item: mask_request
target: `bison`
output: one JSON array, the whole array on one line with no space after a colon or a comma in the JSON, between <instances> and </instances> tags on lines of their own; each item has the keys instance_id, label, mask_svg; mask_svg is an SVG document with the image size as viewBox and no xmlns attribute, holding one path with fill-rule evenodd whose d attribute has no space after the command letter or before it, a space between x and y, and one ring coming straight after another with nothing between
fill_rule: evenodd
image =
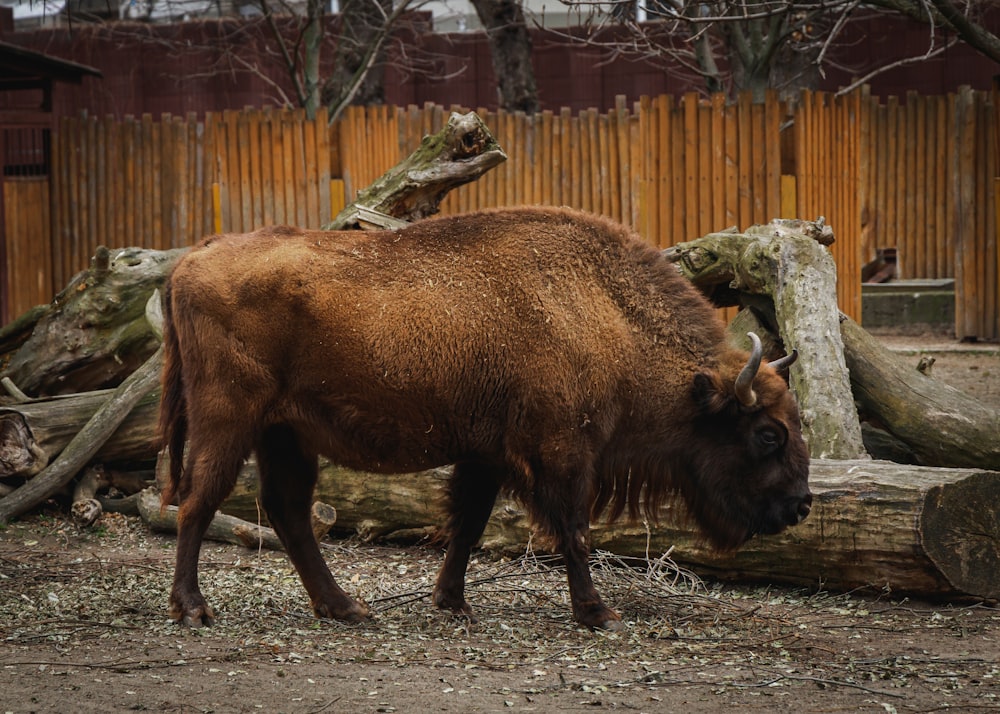
<instances>
[{"instance_id":1,"label":"bison","mask_svg":"<svg viewBox=\"0 0 1000 714\"><path fill-rule=\"evenodd\" d=\"M199 590L197 567L201 540L214 513L232 488L244 458L256 451L262 504L305 586L317 616L355 623L371 615L333 579L311 530L309 514L320 454L345 467L381 473L404 473L454 463L446 495L445 554L432 596L437 607L472 615L464 593L467 563L501 491L522 501L539 531L564 558L574 618L592 628L619 629L620 617L603 603L592 582L588 564L590 518L653 515L668 497L679 499L711 545L731 550L756 534L776 534L809 514L808 459L795 402L777 364L763 365L758 340L750 355L727 344L724 326L709 303L658 253L621 224L571 209L520 208L425 220L395 231L327 232L280 227L208 238L178 262L165 288L161 431L172 461L162 503L180 499L176 565L169 601L172 618L190 625L212 624L215 615Z\"/></svg>"}]
</instances>

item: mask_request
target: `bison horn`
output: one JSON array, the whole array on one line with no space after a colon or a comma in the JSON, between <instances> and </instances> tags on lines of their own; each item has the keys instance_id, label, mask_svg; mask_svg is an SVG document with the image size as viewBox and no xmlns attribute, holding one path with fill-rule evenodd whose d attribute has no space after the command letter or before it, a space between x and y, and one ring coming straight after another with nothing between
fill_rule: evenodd
<instances>
[{"instance_id":1,"label":"bison horn","mask_svg":"<svg viewBox=\"0 0 1000 714\"><path fill-rule=\"evenodd\" d=\"M776 371L782 371L787 369L798 359L798 353L797 349L793 349L791 353L784 356L778 359L768 363L768 365Z\"/></svg>"},{"instance_id":2,"label":"bison horn","mask_svg":"<svg viewBox=\"0 0 1000 714\"><path fill-rule=\"evenodd\" d=\"M751 353L747 362L735 381L735 393L737 398L743 406L751 407L756 404L756 395L752 387L753 381L757 374L762 360L763 352L760 338L753 332L746 333L752 342Z\"/></svg>"}]
</instances>

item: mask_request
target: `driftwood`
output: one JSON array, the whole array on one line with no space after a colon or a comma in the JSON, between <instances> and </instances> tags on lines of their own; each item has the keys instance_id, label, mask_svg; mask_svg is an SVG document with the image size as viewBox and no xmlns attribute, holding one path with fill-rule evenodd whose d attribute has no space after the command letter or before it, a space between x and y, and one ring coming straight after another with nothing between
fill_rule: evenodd
<instances>
[{"instance_id":1,"label":"driftwood","mask_svg":"<svg viewBox=\"0 0 1000 714\"><path fill-rule=\"evenodd\" d=\"M209 540L230 543L253 549L262 548L274 550L283 550L283 545L273 529L230 515L218 513L212 521L205 536ZM158 532L177 533L177 506L161 507L159 491L155 489L148 489L138 494L137 502L139 514L151 529ZM332 506L319 502L314 502L311 512L312 528L318 542L324 539L336 522L337 512Z\"/></svg>"},{"instance_id":2,"label":"driftwood","mask_svg":"<svg viewBox=\"0 0 1000 714\"><path fill-rule=\"evenodd\" d=\"M438 133L424 137L419 147L408 157L384 174L369 187L360 192L355 200L323 228L331 230L359 227L393 228L438 213L440 203L449 191L477 179L484 173L508 158L483 122L474 111L463 115L452 113L445 127Z\"/></svg>"},{"instance_id":3,"label":"driftwood","mask_svg":"<svg viewBox=\"0 0 1000 714\"><path fill-rule=\"evenodd\" d=\"M966 595L988 599L1000 598L1000 473L973 469L936 469L868 460L814 460L809 481L816 497L812 514L803 523L777 536L757 537L732 554L716 554L695 534L679 506L664 507L659 524L594 523L591 545L620 555L657 557L668 550L675 561L705 575L843 590L866 588L935 597ZM440 523L441 505L448 469L393 476L354 472L324 463L315 495L338 509L338 528L369 538L415 539L432 536ZM487 550L522 552L532 537L524 509L512 500L501 500L494 510L483 540ZM227 513L251 519L257 517L255 465L251 461L241 474L235 490L222 508Z\"/></svg>"}]
</instances>

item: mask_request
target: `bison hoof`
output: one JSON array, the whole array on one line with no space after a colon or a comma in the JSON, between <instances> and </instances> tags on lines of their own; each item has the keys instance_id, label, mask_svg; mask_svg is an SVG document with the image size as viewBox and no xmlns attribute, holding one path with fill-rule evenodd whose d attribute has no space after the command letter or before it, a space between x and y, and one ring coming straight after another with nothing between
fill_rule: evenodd
<instances>
[{"instance_id":1,"label":"bison hoof","mask_svg":"<svg viewBox=\"0 0 1000 714\"><path fill-rule=\"evenodd\" d=\"M576 618L578 622L595 630L603 630L611 632L616 632L624 629L624 625L617 613L603 606L584 609L582 612L578 612Z\"/></svg>"},{"instance_id":2,"label":"bison hoof","mask_svg":"<svg viewBox=\"0 0 1000 714\"><path fill-rule=\"evenodd\" d=\"M350 600L348 604L336 606L320 605L314 605L314 611L316 616L322 619L332 619L349 624L357 624L363 622L372 618L372 614L369 608L364 604L358 601Z\"/></svg>"},{"instance_id":3,"label":"bison hoof","mask_svg":"<svg viewBox=\"0 0 1000 714\"><path fill-rule=\"evenodd\" d=\"M607 619L594 629L600 629L611 632L617 632L623 630L625 627L623 622L619 619Z\"/></svg>"},{"instance_id":4,"label":"bison hoof","mask_svg":"<svg viewBox=\"0 0 1000 714\"><path fill-rule=\"evenodd\" d=\"M215 621L215 617L213 609L205 603L203 599L199 598L200 602L182 607L172 604L170 610L170 616L172 620L187 627L196 628L204 626L212 626Z\"/></svg>"}]
</instances>

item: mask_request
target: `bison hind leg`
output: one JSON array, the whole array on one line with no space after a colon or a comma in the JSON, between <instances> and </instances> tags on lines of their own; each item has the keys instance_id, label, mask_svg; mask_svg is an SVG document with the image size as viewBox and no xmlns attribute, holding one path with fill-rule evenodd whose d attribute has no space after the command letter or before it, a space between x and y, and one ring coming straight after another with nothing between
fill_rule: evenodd
<instances>
[{"instance_id":1,"label":"bison hind leg","mask_svg":"<svg viewBox=\"0 0 1000 714\"><path fill-rule=\"evenodd\" d=\"M456 464L447 488L447 521L443 532L448 544L444 562L439 573L433 593L433 601L438 607L471 617L472 609L465 599L465 578L471 551L482 535L491 513L501 484L505 478L506 471L504 467L482 462L461 462Z\"/></svg>"},{"instance_id":2,"label":"bison hind leg","mask_svg":"<svg viewBox=\"0 0 1000 714\"><path fill-rule=\"evenodd\" d=\"M202 540L217 510L234 485L244 456L239 448L217 443L208 444L193 437L190 453L190 472L183 490L177 518L178 526L176 561L173 584L169 598L169 611L172 619L191 627L214 624L215 614L201 593L198 580L198 562Z\"/></svg>"},{"instance_id":3,"label":"bison hind leg","mask_svg":"<svg viewBox=\"0 0 1000 714\"><path fill-rule=\"evenodd\" d=\"M370 617L369 609L346 594L335 581L323 557L311 526L310 509L318 471L317 454L304 448L296 432L288 425L274 425L265 430L257 447L257 453L262 504L273 527L285 548L311 600L314 611L318 617L335 619L346 622L360 622Z\"/></svg>"}]
</instances>

